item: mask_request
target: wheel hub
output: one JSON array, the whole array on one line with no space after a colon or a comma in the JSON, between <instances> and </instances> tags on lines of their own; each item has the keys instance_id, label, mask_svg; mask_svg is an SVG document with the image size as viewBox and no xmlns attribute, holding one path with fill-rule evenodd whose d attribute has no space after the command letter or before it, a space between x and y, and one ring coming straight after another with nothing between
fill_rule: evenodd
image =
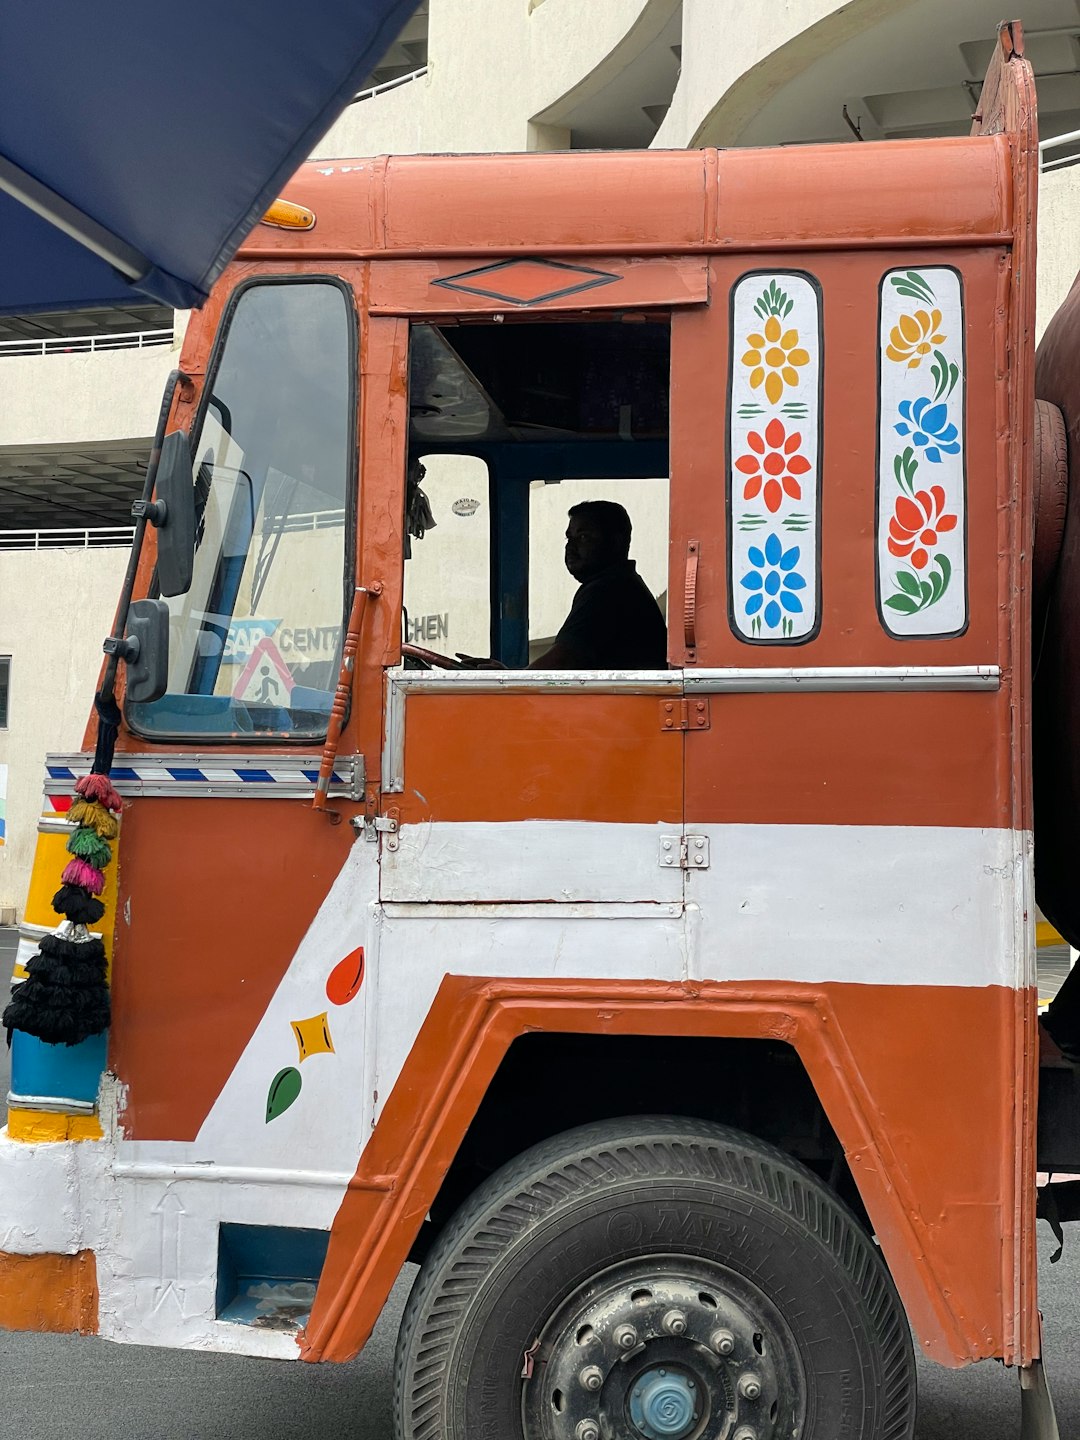
<instances>
[{"instance_id":1,"label":"wheel hub","mask_svg":"<svg viewBox=\"0 0 1080 1440\"><path fill-rule=\"evenodd\" d=\"M649 1440L681 1440L690 1434L698 1417L697 1407L698 1399L695 1382L679 1372L670 1372L664 1368L646 1370L633 1385L630 1400L631 1418L641 1433Z\"/></svg>"},{"instance_id":2,"label":"wheel hub","mask_svg":"<svg viewBox=\"0 0 1080 1440\"><path fill-rule=\"evenodd\" d=\"M684 1256L652 1256L622 1263L593 1278L551 1316L532 1352L535 1361L523 1393L524 1434L530 1440L770 1440L788 1416L801 1410L802 1368L789 1330L779 1313L756 1287L711 1261Z\"/></svg>"}]
</instances>

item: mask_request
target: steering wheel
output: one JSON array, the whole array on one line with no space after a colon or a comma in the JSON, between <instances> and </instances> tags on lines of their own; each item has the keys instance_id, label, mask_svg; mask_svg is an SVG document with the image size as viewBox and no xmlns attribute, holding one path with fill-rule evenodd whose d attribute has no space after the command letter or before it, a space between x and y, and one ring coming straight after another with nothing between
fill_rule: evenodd
<instances>
[{"instance_id":1,"label":"steering wheel","mask_svg":"<svg viewBox=\"0 0 1080 1440\"><path fill-rule=\"evenodd\" d=\"M402 644L401 649L402 655L414 659L434 668L459 670L465 668L459 661L441 653L412 644Z\"/></svg>"}]
</instances>

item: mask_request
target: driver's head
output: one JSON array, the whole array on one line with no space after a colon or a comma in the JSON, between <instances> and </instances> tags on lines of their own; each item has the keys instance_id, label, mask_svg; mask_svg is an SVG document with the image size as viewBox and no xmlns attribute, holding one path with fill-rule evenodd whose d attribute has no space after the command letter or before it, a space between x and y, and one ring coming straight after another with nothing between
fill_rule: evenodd
<instances>
[{"instance_id":1,"label":"driver's head","mask_svg":"<svg viewBox=\"0 0 1080 1440\"><path fill-rule=\"evenodd\" d=\"M632 529L629 515L621 505L610 501L597 500L581 502L569 510L569 521L566 533L565 564L571 575L580 582L590 579L614 563L628 559Z\"/></svg>"}]
</instances>

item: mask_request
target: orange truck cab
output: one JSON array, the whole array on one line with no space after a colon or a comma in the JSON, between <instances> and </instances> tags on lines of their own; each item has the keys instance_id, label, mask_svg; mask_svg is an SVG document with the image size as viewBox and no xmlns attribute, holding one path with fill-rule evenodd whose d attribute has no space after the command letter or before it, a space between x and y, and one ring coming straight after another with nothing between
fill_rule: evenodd
<instances>
[{"instance_id":1,"label":"orange truck cab","mask_svg":"<svg viewBox=\"0 0 1080 1440\"><path fill-rule=\"evenodd\" d=\"M1027 1440L1057 1435L1042 1373L1035 1258L1037 1057L1029 715L1037 148L1033 79L1017 27L1004 27L971 138L758 151L390 158L304 166L193 319L165 401L130 569L83 753L48 757L43 821L15 988L12 1096L0 1149L0 1324L314 1362L356 1355L406 1260L421 1262L398 1342L398 1440L771 1440L905 1440L915 1429L915 1340L945 1367L994 1358L1020 1369ZM666 615L666 658L617 663L621 600L594 636L596 664L552 664L565 610L630 568L624 549L573 588L560 555L568 508L596 498L619 503L634 522L629 557Z\"/></svg>"}]
</instances>

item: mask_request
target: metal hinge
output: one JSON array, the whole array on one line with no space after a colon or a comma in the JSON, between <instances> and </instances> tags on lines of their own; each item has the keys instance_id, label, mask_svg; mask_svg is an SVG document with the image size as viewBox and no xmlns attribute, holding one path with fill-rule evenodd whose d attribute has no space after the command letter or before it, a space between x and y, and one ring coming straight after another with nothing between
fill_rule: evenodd
<instances>
[{"instance_id":1,"label":"metal hinge","mask_svg":"<svg viewBox=\"0 0 1080 1440\"><path fill-rule=\"evenodd\" d=\"M697 834L671 834L660 836L658 861L662 868L680 868L686 870L703 870L710 867L710 844L708 836Z\"/></svg>"},{"instance_id":2,"label":"metal hinge","mask_svg":"<svg viewBox=\"0 0 1080 1440\"><path fill-rule=\"evenodd\" d=\"M662 731L679 732L710 729L710 714L709 701L706 697L694 699L666 700L660 701L660 727Z\"/></svg>"},{"instance_id":3,"label":"metal hinge","mask_svg":"<svg viewBox=\"0 0 1080 1440\"><path fill-rule=\"evenodd\" d=\"M381 833L387 835L387 849L396 851L398 847L398 833L400 825L400 813L398 807L388 807L385 815L377 814L378 792L371 792L368 796L364 814L355 816L349 821L357 835L362 835L367 843L376 843Z\"/></svg>"}]
</instances>

